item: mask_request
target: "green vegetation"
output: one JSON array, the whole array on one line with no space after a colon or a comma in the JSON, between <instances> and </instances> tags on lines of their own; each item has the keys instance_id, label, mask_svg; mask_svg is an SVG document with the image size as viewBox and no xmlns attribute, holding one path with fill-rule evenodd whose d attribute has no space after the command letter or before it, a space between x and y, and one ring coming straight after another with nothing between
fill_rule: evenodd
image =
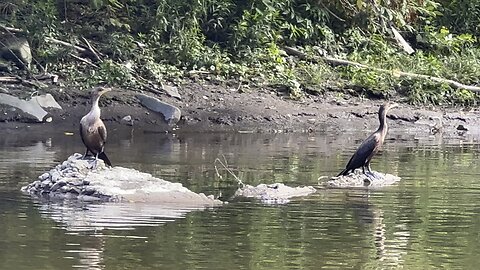
<instances>
[{"instance_id":1,"label":"green vegetation","mask_svg":"<svg viewBox=\"0 0 480 270\"><path fill-rule=\"evenodd\" d=\"M322 92L327 90L344 91L376 97L400 96L412 103L475 105L478 99L477 94L442 83L396 75L398 71L429 75L450 79L469 85L479 84L480 63L479 30L480 0L354 0L315 1L311 0L251 0L247 1L225 0L91 0L87 1L69 0L9 0L0 2L1 21L4 25L24 30L33 50L37 69L41 66L68 79L73 83L88 87L102 82L127 87L147 87L165 80L178 81L190 76L220 81L233 80L256 87L269 86L280 86L288 88L291 98L301 98L306 90ZM312 57L320 58L326 56L358 62L378 69L362 69L352 66L332 66L329 62L303 60L285 53L284 46L292 46ZM390 27L395 26L416 51L410 56L399 46ZM51 42L51 38L87 47L86 39L99 54L98 58L88 50L81 54L71 47ZM72 54L93 62L89 64L78 60ZM378 68L390 71L381 73Z\"/></svg>"}]
</instances>

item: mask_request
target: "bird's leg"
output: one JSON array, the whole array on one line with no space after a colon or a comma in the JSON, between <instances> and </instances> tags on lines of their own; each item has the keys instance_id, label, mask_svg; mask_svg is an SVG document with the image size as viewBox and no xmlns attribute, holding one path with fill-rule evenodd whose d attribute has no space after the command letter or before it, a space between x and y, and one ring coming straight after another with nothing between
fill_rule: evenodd
<instances>
[{"instance_id":1,"label":"bird's leg","mask_svg":"<svg viewBox=\"0 0 480 270\"><path fill-rule=\"evenodd\" d=\"M94 164L93 169L96 169L97 168L98 156L100 152L97 152L97 154L95 156Z\"/></svg>"},{"instance_id":2,"label":"bird's leg","mask_svg":"<svg viewBox=\"0 0 480 270\"><path fill-rule=\"evenodd\" d=\"M89 149L87 148L83 157L82 158L82 159L86 159L87 155L88 155Z\"/></svg>"},{"instance_id":3,"label":"bird's leg","mask_svg":"<svg viewBox=\"0 0 480 270\"><path fill-rule=\"evenodd\" d=\"M370 162L369 162L366 164L367 168L367 169L370 175L374 177L375 179L379 179L377 175L376 174L372 172L370 165Z\"/></svg>"},{"instance_id":4,"label":"bird's leg","mask_svg":"<svg viewBox=\"0 0 480 270\"><path fill-rule=\"evenodd\" d=\"M367 176L370 180L374 180L375 176L376 175L373 175L370 169L370 168L369 164L365 164L362 168L363 174ZM364 169L367 167L367 170Z\"/></svg>"}]
</instances>

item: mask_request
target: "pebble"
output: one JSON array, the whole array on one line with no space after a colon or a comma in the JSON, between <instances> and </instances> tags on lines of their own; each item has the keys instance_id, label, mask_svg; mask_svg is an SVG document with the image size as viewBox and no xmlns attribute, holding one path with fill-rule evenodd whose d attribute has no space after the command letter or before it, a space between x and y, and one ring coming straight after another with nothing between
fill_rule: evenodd
<instances>
[{"instance_id":1,"label":"pebble","mask_svg":"<svg viewBox=\"0 0 480 270\"><path fill-rule=\"evenodd\" d=\"M50 191L52 191L50 192L55 191L61 187L65 186L67 183L65 181L61 180L57 182L51 186Z\"/></svg>"},{"instance_id":2,"label":"pebble","mask_svg":"<svg viewBox=\"0 0 480 270\"><path fill-rule=\"evenodd\" d=\"M30 185L34 185L32 186L38 189L39 187L40 189L41 183L41 181L38 181L38 180L34 182Z\"/></svg>"},{"instance_id":3,"label":"pebble","mask_svg":"<svg viewBox=\"0 0 480 270\"><path fill-rule=\"evenodd\" d=\"M82 189L81 194L84 195L92 195L97 191L94 188L90 187L86 187Z\"/></svg>"},{"instance_id":4,"label":"pebble","mask_svg":"<svg viewBox=\"0 0 480 270\"><path fill-rule=\"evenodd\" d=\"M50 184L50 180L46 179L48 180L43 180L41 183L40 187L43 188L44 188Z\"/></svg>"},{"instance_id":5,"label":"pebble","mask_svg":"<svg viewBox=\"0 0 480 270\"><path fill-rule=\"evenodd\" d=\"M53 172L51 176L51 181L55 183L56 182L61 178L61 177L60 173L56 172Z\"/></svg>"},{"instance_id":6,"label":"pebble","mask_svg":"<svg viewBox=\"0 0 480 270\"><path fill-rule=\"evenodd\" d=\"M69 162L68 161L64 161L61 166L61 168L60 166L61 170L63 170L67 168L69 164Z\"/></svg>"}]
</instances>

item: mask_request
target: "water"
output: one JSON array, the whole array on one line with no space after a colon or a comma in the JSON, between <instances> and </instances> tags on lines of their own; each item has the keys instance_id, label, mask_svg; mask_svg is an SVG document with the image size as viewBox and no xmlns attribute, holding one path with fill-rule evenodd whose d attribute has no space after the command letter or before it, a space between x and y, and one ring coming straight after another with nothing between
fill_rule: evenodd
<instances>
[{"instance_id":1,"label":"water","mask_svg":"<svg viewBox=\"0 0 480 270\"><path fill-rule=\"evenodd\" d=\"M374 159L372 169L399 175L403 179L398 185L374 191L333 189L323 190L306 198L295 200L286 205L268 206L249 201L237 201L218 208L201 210L189 209L174 209L144 204L82 204L70 202L51 202L36 200L18 192L21 187L74 152L83 152L80 140L77 136L66 136L60 131L53 131L37 136L4 135L0 140L0 269L302 269L384 269L395 268L418 269L476 269L480 261L478 254L480 246L480 181L479 146L475 139L424 137L413 135L390 135L382 154ZM235 179L224 170L219 170L222 178L217 176L214 166L215 158L226 159L234 173L249 184L281 182L291 185L319 185L318 177L335 174L343 167L364 134L295 135L287 134L193 134L176 135L131 133L122 132L115 137L111 136L107 149L115 165L135 168L172 182L180 182L194 191L208 193L228 200L236 188Z\"/></svg>"}]
</instances>

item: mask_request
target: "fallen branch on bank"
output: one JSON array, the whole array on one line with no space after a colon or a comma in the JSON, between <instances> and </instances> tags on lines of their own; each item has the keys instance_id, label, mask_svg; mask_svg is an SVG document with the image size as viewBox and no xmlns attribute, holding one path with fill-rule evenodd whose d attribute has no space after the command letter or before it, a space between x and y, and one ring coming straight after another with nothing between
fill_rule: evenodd
<instances>
[{"instance_id":1,"label":"fallen branch on bank","mask_svg":"<svg viewBox=\"0 0 480 270\"><path fill-rule=\"evenodd\" d=\"M47 85L41 82L37 81L32 81L20 78L21 77L7 76L3 76L1 77L0 78L0 83L20 83L26 86L38 88L43 88L47 87Z\"/></svg>"},{"instance_id":2,"label":"fallen branch on bank","mask_svg":"<svg viewBox=\"0 0 480 270\"><path fill-rule=\"evenodd\" d=\"M9 32L14 33L24 33L24 30L16 28L10 27L6 27L8 26L2 25L0 23L0 29L1 29L6 32L11 33Z\"/></svg>"},{"instance_id":3,"label":"fallen branch on bank","mask_svg":"<svg viewBox=\"0 0 480 270\"><path fill-rule=\"evenodd\" d=\"M78 52L89 57L96 61L100 61L101 63L101 58L99 57L99 53L94 49L90 43L89 41L84 38L83 39L86 44L88 48L83 47L75 44L60 40L53 38L48 37L44 39L46 40L45 41L53 43L72 48ZM76 57L75 57L75 58L79 59Z\"/></svg>"},{"instance_id":4,"label":"fallen branch on bank","mask_svg":"<svg viewBox=\"0 0 480 270\"><path fill-rule=\"evenodd\" d=\"M87 46L89 50L97 61L102 62L102 61L99 55L101 54L91 45L91 44L86 38L82 37L83 40Z\"/></svg>"},{"instance_id":5,"label":"fallen branch on bank","mask_svg":"<svg viewBox=\"0 0 480 270\"><path fill-rule=\"evenodd\" d=\"M84 53L88 51L87 49L71 43L64 41L53 38L47 37L46 36L45 41L57 44L68 47L70 47L74 49L79 52Z\"/></svg>"},{"instance_id":6,"label":"fallen branch on bank","mask_svg":"<svg viewBox=\"0 0 480 270\"><path fill-rule=\"evenodd\" d=\"M99 68L99 66L93 63L87 59L79 57L72 53L69 54L69 55L74 58L80 61L92 66L96 68Z\"/></svg>"},{"instance_id":7,"label":"fallen branch on bank","mask_svg":"<svg viewBox=\"0 0 480 270\"><path fill-rule=\"evenodd\" d=\"M469 90L475 92L480 92L480 87L476 86L466 85L456 81L449 79L442 78L428 75L399 71L390 70L379 68L373 67L360 63L347 60L339 59L331 57L312 57L292 47L286 46L284 48L286 53L300 58L301 59L313 62L318 62L323 61L333 65L338 65L353 66L365 69L368 69L384 73L389 73L395 76L402 77L416 78L429 80L440 83L444 83L448 84L452 87L458 89L464 89Z\"/></svg>"}]
</instances>

